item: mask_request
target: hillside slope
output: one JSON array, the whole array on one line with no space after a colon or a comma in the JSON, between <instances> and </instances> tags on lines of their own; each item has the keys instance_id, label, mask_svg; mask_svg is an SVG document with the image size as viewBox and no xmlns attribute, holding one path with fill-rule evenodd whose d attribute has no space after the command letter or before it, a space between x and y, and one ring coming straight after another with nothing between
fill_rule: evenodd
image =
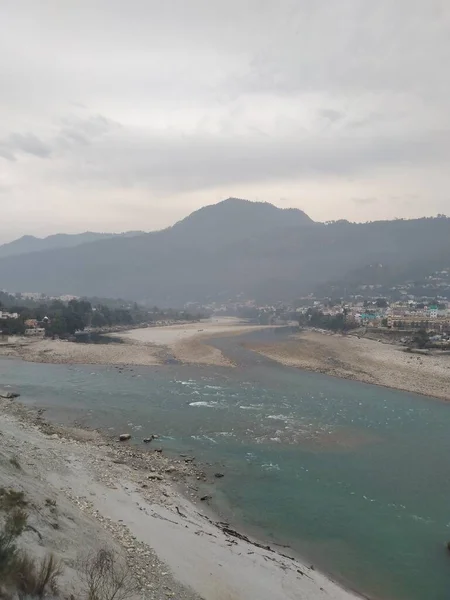
<instances>
[{"instance_id":1,"label":"hillside slope","mask_svg":"<svg viewBox=\"0 0 450 600\"><path fill-rule=\"evenodd\" d=\"M279 209L271 205L231 199L215 205L203 208L169 229L129 238L119 237L80 245L76 247L11 257L0 260L0 287L12 291L36 291L54 294L70 293L77 295L123 297L164 305L179 306L189 301L227 300L241 295L264 301L291 298L301 293L309 292L316 284L345 277L349 272L375 262L392 265L394 272L407 272L412 275L450 258L450 219L445 218L389 221L360 224L341 222L326 224L314 223L301 211Z\"/></svg>"},{"instance_id":2,"label":"hillside slope","mask_svg":"<svg viewBox=\"0 0 450 600\"><path fill-rule=\"evenodd\" d=\"M30 235L26 235L18 239L0 246L0 258L60 248L68 248L78 246L82 244L108 239L119 236L132 237L144 233L136 230L136 232L127 232L122 234L106 233L87 232L79 234L57 234L49 236L45 238L40 238Z\"/></svg>"}]
</instances>

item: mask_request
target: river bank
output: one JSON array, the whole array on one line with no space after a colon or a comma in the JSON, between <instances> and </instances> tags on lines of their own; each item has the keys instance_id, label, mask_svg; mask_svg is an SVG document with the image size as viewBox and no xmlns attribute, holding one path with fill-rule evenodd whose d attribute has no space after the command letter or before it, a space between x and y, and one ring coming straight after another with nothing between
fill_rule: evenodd
<instances>
[{"instance_id":1,"label":"river bank","mask_svg":"<svg viewBox=\"0 0 450 600\"><path fill-rule=\"evenodd\" d=\"M321 333L314 331L305 331L280 341L243 343L245 347L284 365L339 377L435 397L446 401L450 401L450 356L433 354L421 355L406 352L401 347L355 336Z\"/></svg>"},{"instance_id":2,"label":"river bank","mask_svg":"<svg viewBox=\"0 0 450 600\"><path fill-rule=\"evenodd\" d=\"M203 322L174 324L123 331L103 336L110 342L95 344L70 342L59 340L18 337L11 337L9 342L0 344L0 357L18 358L31 362L57 364L83 364L153 366L175 361L185 364L223 366L231 367L235 365L219 350L208 344L208 339L215 336L239 335L259 328L233 318L222 318L220 319L209 319Z\"/></svg>"},{"instance_id":3,"label":"river bank","mask_svg":"<svg viewBox=\"0 0 450 600\"><path fill-rule=\"evenodd\" d=\"M36 509L33 515L41 537L32 544L55 552L65 564L68 575L76 574L76 560L78 553L98 543L118 546L126 552L130 564L140 583L143 597L158 599L172 597L188 600L245 600L256 597L262 600L318 599L350 600L358 597L343 589L312 568L263 546L254 545L225 526L218 527L196 502L194 497L190 500L178 494L176 486L203 475L188 461L166 457L160 452L139 452L136 448L105 439L96 432L61 427L47 423L39 412L8 400L0 400L0 422L2 441L0 468L0 485L24 491ZM44 524L41 505L56 507ZM14 457L20 466L11 464ZM30 544L30 536L24 543Z\"/></svg>"}]
</instances>

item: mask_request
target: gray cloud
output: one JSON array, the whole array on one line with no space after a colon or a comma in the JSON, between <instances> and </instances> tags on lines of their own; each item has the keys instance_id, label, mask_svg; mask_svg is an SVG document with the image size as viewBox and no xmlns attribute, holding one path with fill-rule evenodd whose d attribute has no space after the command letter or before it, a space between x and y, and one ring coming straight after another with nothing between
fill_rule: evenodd
<instances>
[{"instance_id":1,"label":"gray cloud","mask_svg":"<svg viewBox=\"0 0 450 600\"><path fill-rule=\"evenodd\" d=\"M341 112L336 110L330 109L320 109L318 112L319 116L320 116L332 122L338 121L342 119L345 115Z\"/></svg>"},{"instance_id":2,"label":"gray cloud","mask_svg":"<svg viewBox=\"0 0 450 600\"><path fill-rule=\"evenodd\" d=\"M141 228L146 214L149 228L169 224L163 219L183 216L200 204L236 194L266 199L270 189L275 198L291 198L316 218L341 217L370 218L387 216L388 204L368 199L402 197L420 190L407 206L397 200L406 217L419 211L444 212L450 176L445 168L450 158L450 79L443 76L442 67L450 60L450 8L444 1L422 2L380 0L377 4L350 0L340 2L297 0L230 2L129 0L126 6L119 0L68 0L63 9L56 4L4 0L0 24L2 88L0 99L0 158L5 188L14 190L14 201L3 216L12 230L27 226L20 215L30 215L39 197L40 213L29 220L32 226L40 218L52 231L69 227L102 228L109 215L104 207L114 205L108 227L121 229L126 218L132 228ZM429 201L422 202L428 189Z\"/></svg>"},{"instance_id":3,"label":"gray cloud","mask_svg":"<svg viewBox=\"0 0 450 600\"><path fill-rule=\"evenodd\" d=\"M0 141L0 156L8 160L12 161L16 160L18 154L22 153L32 155L41 158L46 158L50 156L51 152L50 146L45 143L35 135L31 133L24 134L16 133L11 133L6 140Z\"/></svg>"}]
</instances>

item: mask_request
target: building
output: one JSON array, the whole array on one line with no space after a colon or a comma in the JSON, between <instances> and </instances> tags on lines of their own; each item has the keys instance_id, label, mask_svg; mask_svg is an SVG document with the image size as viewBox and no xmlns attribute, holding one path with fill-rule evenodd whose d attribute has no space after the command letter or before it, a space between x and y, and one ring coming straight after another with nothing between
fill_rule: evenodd
<instances>
[{"instance_id":1,"label":"building","mask_svg":"<svg viewBox=\"0 0 450 600\"><path fill-rule=\"evenodd\" d=\"M28 336L45 336L45 328L38 327L35 327L31 328L27 328L25 331L25 335Z\"/></svg>"},{"instance_id":2,"label":"building","mask_svg":"<svg viewBox=\"0 0 450 600\"><path fill-rule=\"evenodd\" d=\"M19 314L17 312L11 313L7 311L1 310L0 311L0 320L13 319L17 319L19 318Z\"/></svg>"},{"instance_id":3,"label":"building","mask_svg":"<svg viewBox=\"0 0 450 600\"><path fill-rule=\"evenodd\" d=\"M438 316L438 308L436 305L432 305L428 307L428 315L430 319L436 319Z\"/></svg>"},{"instance_id":4,"label":"building","mask_svg":"<svg viewBox=\"0 0 450 600\"><path fill-rule=\"evenodd\" d=\"M444 317L438 316L431 318L425 313L420 314L415 314L393 315L387 317L387 324L389 328L403 329L408 330L417 330L421 329L430 330L442 333L450 331L450 317Z\"/></svg>"}]
</instances>

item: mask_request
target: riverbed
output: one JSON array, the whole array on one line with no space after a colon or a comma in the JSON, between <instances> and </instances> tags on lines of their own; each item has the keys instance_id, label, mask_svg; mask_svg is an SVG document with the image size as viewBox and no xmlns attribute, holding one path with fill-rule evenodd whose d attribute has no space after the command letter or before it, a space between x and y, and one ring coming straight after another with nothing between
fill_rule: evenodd
<instances>
[{"instance_id":1,"label":"riverbed","mask_svg":"<svg viewBox=\"0 0 450 600\"><path fill-rule=\"evenodd\" d=\"M136 444L152 433L161 436L157 443L170 453L189 453L211 470L225 473L214 486L212 506L230 521L271 542L289 545L316 566L351 587L382 600L445 600L450 588L450 559L444 546L450 537L448 458L450 454L450 407L445 403L425 397L284 367L242 348L240 339L215 340L214 344L241 366L235 368L165 365L150 367L130 367L36 364L13 360L0 360L1 384L19 387L22 402L46 408L46 418L98 427L113 434L130 431Z\"/></svg>"}]
</instances>

